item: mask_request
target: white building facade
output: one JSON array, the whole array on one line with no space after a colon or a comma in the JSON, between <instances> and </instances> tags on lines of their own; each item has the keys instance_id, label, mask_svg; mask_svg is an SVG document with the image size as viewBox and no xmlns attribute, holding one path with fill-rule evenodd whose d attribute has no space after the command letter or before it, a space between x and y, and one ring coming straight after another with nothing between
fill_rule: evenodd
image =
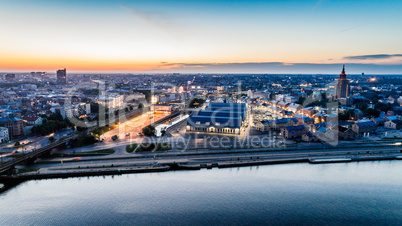
<instances>
[{"instance_id":1,"label":"white building facade","mask_svg":"<svg viewBox=\"0 0 402 226\"><path fill-rule=\"evenodd\" d=\"M4 127L0 127L0 143L5 143L9 141L9 133L8 128Z\"/></svg>"}]
</instances>

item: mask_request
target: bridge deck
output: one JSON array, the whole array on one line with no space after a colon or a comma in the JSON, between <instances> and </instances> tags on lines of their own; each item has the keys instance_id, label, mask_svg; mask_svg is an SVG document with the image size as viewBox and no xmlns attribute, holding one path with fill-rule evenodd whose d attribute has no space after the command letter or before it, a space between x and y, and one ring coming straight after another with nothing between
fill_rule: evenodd
<instances>
[{"instance_id":1,"label":"bridge deck","mask_svg":"<svg viewBox=\"0 0 402 226\"><path fill-rule=\"evenodd\" d=\"M87 132L86 131L84 132L79 133L67 138L61 139L53 143L41 148L26 154L22 156L6 162L0 167L0 174L2 174L13 168L13 167L26 161L30 159L35 159L49 151L54 148L80 136Z\"/></svg>"}]
</instances>

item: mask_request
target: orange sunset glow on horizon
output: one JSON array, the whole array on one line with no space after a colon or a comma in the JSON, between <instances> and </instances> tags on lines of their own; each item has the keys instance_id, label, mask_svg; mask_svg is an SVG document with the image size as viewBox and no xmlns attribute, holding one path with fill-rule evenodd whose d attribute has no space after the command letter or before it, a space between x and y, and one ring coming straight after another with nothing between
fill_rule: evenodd
<instances>
[{"instance_id":1,"label":"orange sunset glow on horizon","mask_svg":"<svg viewBox=\"0 0 402 226\"><path fill-rule=\"evenodd\" d=\"M23 1L13 2L0 0L0 27L4 32L0 39L0 72L19 72L36 70L45 71L53 71L59 68L68 68L68 72L118 72L143 73L147 72L236 73L274 73L278 72L299 73L323 73L325 65L354 64L349 68L352 73L361 73L365 65L376 70L369 70L368 73L402 73L402 47L400 43L401 32L399 28L401 17L395 5L374 4L363 9L361 4L348 2L313 1L297 2L287 4L274 1L240 1L231 3L216 1L186 4L179 2L153 4L145 2L122 1L118 3L105 1L96 2L90 1ZM382 17L374 13L382 10L387 12L388 17ZM291 65L309 65L298 71ZM283 64L275 68L261 65Z\"/></svg>"}]
</instances>

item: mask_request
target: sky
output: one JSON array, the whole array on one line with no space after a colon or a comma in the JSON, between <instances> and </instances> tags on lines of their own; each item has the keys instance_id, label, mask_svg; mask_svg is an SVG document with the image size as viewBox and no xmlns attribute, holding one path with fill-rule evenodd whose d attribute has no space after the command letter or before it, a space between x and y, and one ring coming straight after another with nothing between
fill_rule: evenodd
<instances>
[{"instance_id":1,"label":"sky","mask_svg":"<svg viewBox=\"0 0 402 226\"><path fill-rule=\"evenodd\" d=\"M62 0L20 0L16 1L0 0L0 71L55 71L60 68L66 68L70 72L124 72L143 73L147 72L230 73L338 73L345 62L350 73L402 74L402 28L402 1L349 0L285 0L281 1L261 0L221 0L207 1L148 0L144 1Z\"/></svg>"}]
</instances>

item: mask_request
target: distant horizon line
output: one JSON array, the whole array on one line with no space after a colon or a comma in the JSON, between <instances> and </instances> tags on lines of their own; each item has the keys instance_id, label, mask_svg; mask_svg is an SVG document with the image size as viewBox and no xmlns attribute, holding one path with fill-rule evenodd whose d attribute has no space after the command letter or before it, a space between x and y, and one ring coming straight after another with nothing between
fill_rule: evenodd
<instances>
[{"instance_id":1,"label":"distant horizon line","mask_svg":"<svg viewBox=\"0 0 402 226\"><path fill-rule=\"evenodd\" d=\"M70 72L69 73L67 69L67 74L74 75L339 75L339 73L228 73L218 72L216 73L212 72L204 73L200 73L194 72L195 73L172 72L168 72L164 73L160 72L156 73L145 73L123 72L86 72ZM375 75L379 76L388 75L402 75L402 73L386 73L382 74L378 73L367 73L361 72L363 73L345 73L348 75L360 75L364 74L364 76L371 76ZM31 71L27 72L0 72L0 74L14 74L18 75L23 74L28 74L32 72L45 72L49 75L56 75L56 72L47 73L47 71Z\"/></svg>"},{"instance_id":2,"label":"distant horizon line","mask_svg":"<svg viewBox=\"0 0 402 226\"><path fill-rule=\"evenodd\" d=\"M346 63L346 74L381 74L385 75L390 74L402 74L402 64L385 64L363 63L349 63L347 62L326 64L328 63L296 63L274 62L260 62L238 63L172 63L164 62L156 67L143 70L139 70L135 68L85 68L76 67L67 63L60 67L50 67L14 68L0 67L3 73L18 73L43 72L55 73L59 68L66 68L68 73L83 74L172 74L176 73L187 74L337 74L341 73L342 68L342 64Z\"/></svg>"}]
</instances>

